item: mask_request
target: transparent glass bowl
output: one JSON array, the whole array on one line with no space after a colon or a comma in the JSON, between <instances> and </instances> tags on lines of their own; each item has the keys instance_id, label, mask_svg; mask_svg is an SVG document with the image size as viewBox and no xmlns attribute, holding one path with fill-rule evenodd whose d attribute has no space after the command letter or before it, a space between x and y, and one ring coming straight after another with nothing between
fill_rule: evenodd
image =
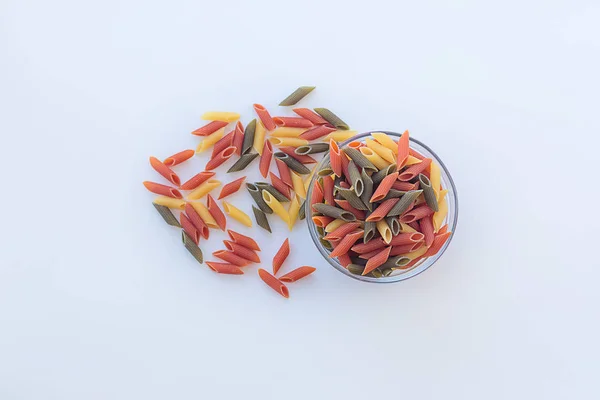
<instances>
[{"instance_id":1,"label":"transparent glass bowl","mask_svg":"<svg viewBox=\"0 0 600 400\"><path fill-rule=\"evenodd\" d=\"M448 229L452 234L438 253L433 256L424 259L409 269L397 269L390 276L378 278L353 274L341 265L336 258L329 258L330 251L322 246L319 240L319 235L316 226L312 220L312 212L309 200L305 203L306 219L311 237L318 250L327 262L336 269L346 275L361 281L377 283L389 283L401 281L417 275L424 271L434 264L443 254L449 245L454 235L457 223L458 215L458 201L456 188L448 170L441 160L429 147L417 140L410 138L410 147L417 151L424 156L430 158L440 166L441 170L441 181L443 188L448 190L446 199L448 206L448 213L444 222L448 224ZM394 137L398 138L402 135L399 133L379 130L363 133L355 136L340 144L340 148L353 141L359 141L363 142L367 138L374 132L382 132ZM312 199L312 193L315 182L319 178L316 173L311 181L307 196L307 200ZM327 153L317 166L317 171L323 168L324 165L329 162L329 156Z\"/></svg>"}]
</instances>

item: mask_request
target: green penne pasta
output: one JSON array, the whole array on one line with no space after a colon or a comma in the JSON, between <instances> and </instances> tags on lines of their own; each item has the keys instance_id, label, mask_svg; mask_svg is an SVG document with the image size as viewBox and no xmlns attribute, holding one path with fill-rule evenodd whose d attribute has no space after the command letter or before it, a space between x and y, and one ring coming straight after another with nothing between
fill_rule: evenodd
<instances>
[{"instance_id":1,"label":"green penne pasta","mask_svg":"<svg viewBox=\"0 0 600 400\"><path fill-rule=\"evenodd\" d=\"M361 201L365 204L369 211L372 211L372 204L369 199L372 197L373 191L373 182L371 178L367 173L364 167L361 172L361 176L363 183L364 189L363 187L363 192L360 197Z\"/></svg>"},{"instance_id":2,"label":"green penne pasta","mask_svg":"<svg viewBox=\"0 0 600 400\"><path fill-rule=\"evenodd\" d=\"M203 255L201 250L187 234L185 231L182 231L182 241L185 247L199 263L203 263Z\"/></svg>"},{"instance_id":3,"label":"green penne pasta","mask_svg":"<svg viewBox=\"0 0 600 400\"><path fill-rule=\"evenodd\" d=\"M320 237L323 237L325 234L324 228L323 227L317 226L316 228L318 233Z\"/></svg>"},{"instance_id":4,"label":"green penne pasta","mask_svg":"<svg viewBox=\"0 0 600 400\"><path fill-rule=\"evenodd\" d=\"M389 227L390 227L393 236L397 236L400 232L401 228L398 217L386 217L385 220Z\"/></svg>"},{"instance_id":5,"label":"green penne pasta","mask_svg":"<svg viewBox=\"0 0 600 400\"><path fill-rule=\"evenodd\" d=\"M248 154L253 146L256 127L256 119L254 119L249 123L248 123L245 129L244 134L242 146L242 154Z\"/></svg>"},{"instance_id":6,"label":"green penne pasta","mask_svg":"<svg viewBox=\"0 0 600 400\"><path fill-rule=\"evenodd\" d=\"M298 219L300 220L304 220L306 217L306 200L301 203L298 215Z\"/></svg>"},{"instance_id":7,"label":"green penne pasta","mask_svg":"<svg viewBox=\"0 0 600 400\"><path fill-rule=\"evenodd\" d=\"M283 202L289 202L290 200L284 195L280 192L274 187L270 184L265 182L256 182L254 183L260 190L265 190L275 197L278 201Z\"/></svg>"},{"instance_id":8,"label":"green penne pasta","mask_svg":"<svg viewBox=\"0 0 600 400\"><path fill-rule=\"evenodd\" d=\"M325 152L329 150L329 144L327 143L314 143L312 144L307 145L303 146L300 146L295 149L295 153L299 155L304 155L320 153Z\"/></svg>"},{"instance_id":9,"label":"green penne pasta","mask_svg":"<svg viewBox=\"0 0 600 400\"><path fill-rule=\"evenodd\" d=\"M368 208L363 202L356 194L352 188L348 189L340 187L339 185L335 185L336 193L341 195L344 199L348 201L351 206L357 209L362 210L368 210Z\"/></svg>"},{"instance_id":10,"label":"green penne pasta","mask_svg":"<svg viewBox=\"0 0 600 400\"><path fill-rule=\"evenodd\" d=\"M410 258L402 256L398 256L396 257L392 257L388 259L385 263L380 266L380 268L395 268L404 266L408 264L411 260Z\"/></svg>"},{"instance_id":11,"label":"green penne pasta","mask_svg":"<svg viewBox=\"0 0 600 400\"><path fill-rule=\"evenodd\" d=\"M361 175L356 165L353 161L349 161L348 166L348 172L349 178L352 184L352 186L357 196L361 196L364 190L364 186Z\"/></svg>"},{"instance_id":12,"label":"green penne pasta","mask_svg":"<svg viewBox=\"0 0 600 400\"><path fill-rule=\"evenodd\" d=\"M381 200L386 200L392 198L399 198L408 192L396 190L394 189L390 189L386 196Z\"/></svg>"},{"instance_id":13,"label":"green penne pasta","mask_svg":"<svg viewBox=\"0 0 600 400\"><path fill-rule=\"evenodd\" d=\"M320 116L326 120L332 125L338 129L343 130L349 130L349 126L340 118L328 109L326 108L314 108L314 111L318 113Z\"/></svg>"},{"instance_id":14,"label":"green penne pasta","mask_svg":"<svg viewBox=\"0 0 600 400\"><path fill-rule=\"evenodd\" d=\"M267 205L262 196L262 190L252 183L246 183L247 189L254 201L260 210L264 213L269 214L273 213L272 209Z\"/></svg>"},{"instance_id":15,"label":"green penne pasta","mask_svg":"<svg viewBox=\"0 0 600 400\"><path fill-rule=\"evenodd\" d=\"M180 228L181 226L179 222L175 217L172 212L168 207L160 205L153 203L153 205L158 212L167 224Z\"/></svg>"},{"instance_id":16,"label":"green penne pasta","mask_svg":"<svg viewBox=\"0 0 600 400\"><path fill-rule=\"evenodd\" d=\"M261 227L271 233L271 229L266 215L262 210L252 205L252 209L254 214L257 225Z\"/></svg>"},{"instance_id":17,"label":"green penne pasta","mask_svg":"<svg viewBox=\"0 0 600 400\"><path fill-rule=\"evenodd\" d=\"M422 190L413 190L409 191L403 196L400 199L392 208L388 213L387 216L396 216L401 214L408 209L410 205L422 192Z\"/></svg>"},{"instance_id":18,"label":"green penne pasta","mask_svg":"<svg viewBox=\"0 0 600 400\"><path fill-rule=\"evenodd\" d=\"M366 266L368 260L363 259L358 257L351 257L351 263L356 265L363 266L363 267Z\"/></svg>"},{"instance_id":19,"label":"green penne pasta","mask_svg":"<svg viewBox=\"0 0 600 400\"><path fill-rule=\"evenodd\" d=\"M297 160L287 154L283 152L276 152L274 155L275 158L279 159L285 163L290 169L302 175L310 174L310 170L304 165Z\"/></svg>"},{"instance_id":20,"label":"green penne pasta","mask_svg":"<svg viewBox=\"0 0 600 400\"><path fill-rule=\"evenodd\" d=\"M394 172L396 172L396 164L390 164L390 165L384 168L371 176L372 179L374 184L378 184L388 175Z\"/></svg>"},{"instance_id":21,"label":"green penne pasta","mask_svg":"<svg viewBox=\"0 0 600 400\"><path fill-rule=\"evenodd\" d=\"M356 220L356 216L352 213L348 211L329 205L322 203L317 203L312 205L313 209L317 212L335 219L341 219L348 222L352 222Z\"/></svg>"},{"instance_id":22,"label":"green penne pasta","mask_svg":"<svg viewBox=\"0 0 600 400\"><path fill-rule=\"evenodd\" d=\"M378 171L377 167L370 162L361 152L353 148L347 146L342 149L352 161L354 161L356 165L364 170L364 169L376 172Z\"/></svg>"},{"instance_id":23,"label":"green penne pasta","mask_svg":"<svg viewBox=\"0 0 600 400\"><path fill-rule=\"evenodd\" d=\"M333 250L333 247L330 242L322 238L319 239L319 240L325 249L326 248L328 250Z\"/></svg>"},{"instance_id":24,"label":"green penne pasta","mask_svg":"<svg viewBox=\"0 0 600 400\"><path fill-rule=\"evenodd\" d=\"M386 268L382 270L382 272L383 276L387 277L391 275L393 273L393 269L389 268Z\"/></svg>"},{"instance_id":25,"label":"green penne pasta","mask_svg":"<svg viewBox=\"0 0 600 400\"><path fill-rule=\"evenodd\" d=\"M376 226L376 222L365 222L364 224L364 228L363 243L366 243L373 239L377 231Z\"/></svg>"},{"instance_id":26,"label":"green penne pasta","mask_svg":"<svg viewBox=\"0 0 600 400\"><path fill-rule=\"evenodd\" d=\"M316 88L313 86L302 86L297 89L291 94L278 104L281 106L292 106L296 104L303 98Z\"/></svg>"},{"instance_id":27,"label":"green penne pasta","mask_svg":"<svg viewBox=\"0 0 600 400\"><path fill-rule=\"evenodd\" d=\"M241 171L245 169L254 159L258 157L258 153L251 153L247 154L243 154L230 168L227 172L228 173Z\"/></svg>"},{"instance_id":28,"label":"green penne pasta","mask_svg":"<svg viewBox=\"0 0 600 400\"><path fill-rule=\"evenodd\" d=\"M435 192L428 177L423 174L419 174L420 187L423 191L424 198L427 204L431 209L437 212L439 210L438 203L436 197Z\"/></svg>"},{"instance_id":29,"label":"green penne pasta","mask_svg":"<svg viewBox=\"0 0 600 400\"><path fill-rule=\"evenodd\" d=\"M318 176L328 176L332 174L333 174L333 170L332 170L329 162L326 163L317 173Z\"/></svg>"},{"instance_id":30,"label":"green penne pasta","mask_svg":"<svg viewBox=\"0 0 600 400\"><path fill-rule=\"evenodd\" d=\"M353 274L358 275L362 275L363 272L365 268L366 267L361 265L355 264L350 264L349 266L348 264L347 270Z\"/></svg>"},{"instance_id":31,"label":"green penne pasta","mask_svg":"<svg viewBox=\"0 0 600 400\"><path fill-rule=\"evenodd\" d=\"M370 272L372 273L368 274L376 278L381 278L383 275L381 271L378 269L376 269Z\"/></svg>"}]
</instances>

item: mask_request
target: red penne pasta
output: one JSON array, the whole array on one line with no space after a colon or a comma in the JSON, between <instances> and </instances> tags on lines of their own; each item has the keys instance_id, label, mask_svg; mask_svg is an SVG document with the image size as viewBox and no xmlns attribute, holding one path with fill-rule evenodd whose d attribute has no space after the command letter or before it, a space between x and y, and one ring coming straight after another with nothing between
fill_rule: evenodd
<instances>
[{"instance_id":1,"label":"red penne pasta","mask_svg":"<svg viewBox=\"0 0 600 400\"><path fill-rule=\"evenodd\" d=\"M170 182L177 186L181 185L180 179L177 174L173 171L167 166L155 157L150 157L150 163L153 169L165 178Z\"/></svg>"},{"instance_id":2,"label":"red penne pasta","mask_svg":"<svg viewBox=\"0 0 600 400\"><path fill-rule=\"evenodd\" d=\"M330 149L329 153L330 157L330 164L331 168L336 176L341 177L342 175L342 159L339 147L336 142L332 139L330 139Z\"/></svg>"},{"instance_id":3,"label":"red penne pasta","mask_svg":"<svg viewBox=\"0 0 600 400\"><path fill-rule=\"evenodd\" d=\"M226 197L238 191L246 178L246 176L237 179L223 186L223 187L219 195L218 199L221 199Z\"/></svg>"},{"instance_id":4,"label":"red penne pasta","mask_svg":"<svg viewBox=\"0 0 600 400\"><path fill-rule=\"evenodd\" d=\"M251 263L250 261L242 257L241 257L230 251L224 250L219 250L212 253L215 257L217 257L229 263L240 267L247 266Z\"/></svg>"},{"instance_id":5,"label":"red penne pasta","mask_svg":"<svg viewBox=\"0 0 600 400\"><path fill-rule=\"evenodd\" d=\"M213 172L204 171L197 174L183 184L181 185L180 189L183 190L192 190L197 188L201 184L212 177L216 174Z\"/></svg>"},{"instance_id":6,"label":"red penne pasta","mask_svg":"<svg viewBox=\"0 0 600 400\"><path fill-rule=\"evenodd\" d=\"M241 270L238 266L232 264L219 262L207 261L206 263L209 268L215 272L223 274L227 274L240 275L245 273Z\"/></svg>"},{"instance_id":7,"label":"red penne pasta","mask_svg":"<svg viewBox=\"0 0 600 400\"><path fill-rule=\"evenodd\" d=\"M313 123L306 119L297 117L274 117L273 120L277 126L288 127L305 128L309 128L313 126Z\"/></svg>"},{"instance_id":8,"label":"red penne pasta","mask_svg":"<svg viewBox=\"0 0 600 400\"><path fill-rule=\"evenodd\" d=\"M310 203L311 205L319 203L322 203L324 199L324 194L322 189L318 182L316 182L313 188Z\"/></svg>"},{"instance_id":9,"label":"red penne pasta","mask_svg":"<svg viewBox=\"0 0 600 400\"><path fill-rule=\"evenodd\" d=\"M221 165L230 158L232 157L236 150L234 146L229 146L216 155L206 163L205 170L209 171L214 169Z\"/></svg>"},{"instance_id":10,"label":"red penne pasta","mask_svg":"<svg viewBox=\"0 0 600 400\"><path fill-rule=\"evenodd\" d=\"M409 133L407 129L402 135L398 141L398 147L397 166L397 170L400 170L404 165L408 159L410 146L409 139Z\"/></svg>"},{"instance_id":11,"label":"red penne pasta","mask_svg":"<svg viewBox=\"0 0 600 400\"><path fill-rule=\"evenodd\" d=\"M340 156L342 165L342 171L347 182L351 185L348 168L349 164L349 160L345 152L341 152Z\"/></svg>"},{"instance_id":12,"label":"red penne pasta","mask_svg":"<svg viewBox=\"0 0 600 400\"><path fill-rule=\"evenodd\" d=\"M363 253L359 255L359 258L363 259L368 260L376 255L381 252L381 248L369 252L367 253Z\"/></svg>"},{"instance_id":13,"label":"red penne pasta","mask_svg":"<svg viewBox=\"0 0 600 400\"><path fill-rule=\"evenodd\" d=\"M387 216L387 214L394 206L399 200L399 198L391 198L382 202L366 219L367 222L376 222L381 220Z\"/></svg>"},{"instance_id":14,"label":"red penne pasta","mask_svg":"<svg viewBox=\"0 0 600 400\"><path fill-rule=\"evenodd\" d=\"M254 104L253 107L257 115L263 124L267 131L272 131L276 129L276 125L273 120L270 114L266 108L260 104Z\"/></svg>"},{"instance_id":15,"label":"red penne pasta","mask_svg":"<svg viewBox=\"0 0 600 400\"><path fill-rule=\"evenodd\" d=\"M235 132L235 130L233 130L224 136L214 144L211 156L211 158L213 158L219 153L228 147L232 146Z\"/></svg>"},{"instance_id":16,"label":"red penne pasta","mask_svg":"<svg viewBox=\"0 0 600 400\"><path fill-rule=\"evenodd\" d=\"M339 240L344 238L348 234L355 230L356 228L360 227L361 223L359 222L350 222L346 223L328 234L323 239L330 240Z\"/></svg>"},{"instance_id":17,"label":"red penne pasta","mask_svg":"<svg viewBox=\"0 0 600 400\"><path fill-rule=\"evenodd\" d=\"M390 251L390 256L396 256L406 254L415 251L424 244L422 243L424 242L418 242L416 243L408 244L396 246L393 246L391 252Z\"/></svg>"},{"instance_id":18,"label":"red penne pasta","mask_svg":"<svg viewBox=\"0 0 600 400\"><path fill-rule=\"evenodd\" d=\"M380 201L387 195L396 179L398 178L398 172L394 172L383 179L373 194L370 200L372 203Z\"/></svg>"},{"instance_id":19,"label":"red penne pasta","mask_svg":"<svg viewBox=\"0 0 600 400\"><path fill-rule=\"evenodd\" d=\"M348 252L354 244L363 236L364 232L362 229L360 229L346 235L335 247L328 257L337 257Z\"/></svg>"},{"instance_id":20,"label":"red penne pasta","mask_svg":"<svg viewBox=\"0 0 600 400\"><path fill-rule=\"evenodd\" d=\"M411 228L412 228L418 231L420 228L418 224L418 221L415 221L408 224Z\"/></svg>"},{"instance_id":21,"label":"red penne pasta","mask_svg":"<svg viewBox=\"0 0 600 400\"><path fill-rule=\"evenodd\" d=\"M264 269L260 268L258 271L259 276L261 280L285 298L289 298L289 292L287 287L280 281Z\"/></svg>"},{"instance_id":22,"label":"red penne pasta","mask_svg":"<svg viewBox=\"0 0 600 400\"><path fill-rule=\"evenodd\" d=\"M252 240L252 238L239 233L232 230L228 230L227 232L232 241L252 250L259 251L261 250L259 246L253 238Z\"/></svg>"},{"instance_id":23,"label":"red penne pasta","mask_svg":"<svg viewBox=\"0 0 600 400\"><path fill-rule=\"evenodd\" d=\"M337 257L338 262L345 268L347 268L352 262L352 261L349 254L347 253L345 254L343 254Z\"/></svg>"},{"instance_id":24,"label":"red penne pasta","mask_svg":"<svg viewBox=\"0 0 600 400\"><path fill-rule=\"evenodd\" d=\"M408 245L408 244L412 245L415 243L422 242L424 239L424 234L419 232L412 232L410 233L402 233L392 238L389 244L393 246Z\"/></svg>"},{"instance_id":25,"label":"red penne pasta","mask_svg":"<svg viewBox=\"0 0 600 400\"><path fill-rule=\"evenodd\" d=\"M392 186L392 189L403 191L417 190L418 185L418 181L417 183L403 182L399 181L395 181Z\"/></svg>"},{"instance_id":26,"label":"red penne pasta","mask_svg":"<svg viewBox=\"0 0 600 400\"><path fill-rule=\"evenodd\" d=\"M363 254L371 252L382 248L386 246L386 244L381 237L376 238L369 241L370 242L357 244L352 247L351 250L359 254Z\"/></svg>"},{"instance_id":27,"label":"red penne pasta","mask_svg":"<svg viewBox=\"0 0 600 400\"><path fill-rule=\"evenodd\" d=\"M260 263L260 259L258 255L255 251L248 248L232 241L224 240L223 242L228 250L232 251L235 254L243 258L255 263Z\"/></svg>"},{"instance_id":28,"label":"red penne pasta","mask_svg":"<svg viewBox=\"0 0 600 400\"><path fill-rule=\"evenodd\" d=\"M324 125L320 125L313 127L302 133L299 137L306 140L311 141L322 137L327 135L336 130L336 129L330 126Z\"/></svg>"},{"instance_id":29,"label":"red penne pasta","mask_svg":"<svg viewBox=\"0 0 600 400\"><path fill-rule=\"evenodd\" d=\"M369 273L386 262L388 260L390 253L392 247L388 246L375 255L369 258L362 274L365 275Z\"/></svg>"},{"instance_id":30,"label":"red penne pasta","mask_svg":"<svg viewBox=\"0 0 600 400\"><path fill-rule=\"evenodd\" d=\"M199 128L192 132L193 135L202 136L207 136L226 126L229 123L222 121L212 121L200 128Z\"/></svg>"},{"instance_id":31,"label":"red penne pasta","mask_svg":"<svg viewBox=\"0 0 600 400\"><path fill-rule=\"evenodd\" d=\"M323 228L332 221L333 221L333 218L326 216L313 216L312 218L313 224L314 222L316 226L323 227Z\"/></svg>"},{"instance_id":32,"label":"red penne pasta","mask_svg":"<svg viewBox=\"0 0 600 400\"><path fill-rule=\"evenodd\" d=\"M280 281L288 283L289 282L295 282L307 276L316 271L316 268L308 266L304 266L297 268L290 272L280 277Z\"/></svg>"},{"instance_id":33,"label":"red penne pasta","mask_svg":"<svg viewBox=\"0 0 600 400\"><path fill-rule=\"evenodd\" d=\"M365 220L366 215L365 211L354 208L347 200L339 199L334 199L335 203L341 208L354 214L358 220Z\"/></svg>"},{"instance_id":34,"label":"red penne pasta","mask_svg":"<svg viewBox=\"0 0 600 400\"><path fill-rule=\"evenodd\" d=\"M166 196L179 199L183 198L182 194L176 189L172 187L165 185L153 182L147 181L142 182L146 188L150 191L157 194Z\"/></svg>"},{"instance_id":35,"label":"red penne pasta","mask_svg":"<svg viewBox=\"0 0 600 400\"><path fill-rule=\"evenodd\" d=\"M200 232L192 223L184 213L180 213L180 224L183 229L194 242L197 246L198 244L201 236Z\"/></svg>"},{"instance_id":36,"label":"red penne pasta","mask_svg":"<svg viewBox=\"0 0 600 400\"><path fill-rule=\"evenodd\" d=\"M409 148L409 154L414 157L421 160L425 159L425 156L424 156L415 150L411 148Z\"/></svg>"},{"instance_id":37,"label":"red penne pasta","mask_svg":"<svg viewBox=\"0 0 600 400\"><path fill-rule=\"evenodd\" d=\"M431 208L426 205L428 204L421 204L420 206L416 207L400 216L400 222L409 224L427 216L431 216L434 212ZM416 229L419 230L419 228Z\"/></svg>"},{"instance_id":38,"label":"red penne pasta","mask_svg":"<svg viewBox=\"0 0 600 400\"><path fill-rule=\"evenodd\" d=\"M243 144L244 132L244 128L241 122L239 120L236 125L235 132L233 138L232 144L236 149L235 153L238 155L241 155Z\"/></svg>"},{"instance_id":39,"label":"red penne pasta","mask_svg":"<svg viewBox=\"0 0 600 400\"><path fill-rule=\"evenodd\" d=\"M323 190L323 196L326 203L333 206L334 204L334 181L332 177L330 176L326 176L322 178Z\"/></svg>"},{"instance_id":40,"label":"red penne pasta","mask_svg":"<svg viewBox=\"0 0 600 400\"><path fill-rule=\"evenodd\" d=\"M281 160L276 158L275 161L279 172L280 178L285 184L291 188L293 188L293 184L290 171L289 168L286 163Z\"/></svg>"},{"instance_id":41,"label":"red penne pasta","mask_svg":"<svg viewBox=\"0 0 600 400\"><path fill-rule=\"evenodd\" d=\"M448 225L447 224L443 225L438 231L437 234L441 235L442 234L446 233L448 230Z\"/></svg>"},{"instance_id":42,"label":"red penne pasta","mask_svg":"<svg viewBox=\"0 0 600 400\"><path fill-rule=\"evenodd\" d=\"M318 114L307 108L294 108L293 110L296 114L305 119L310 121L311 122L315 125L319 125L328 124L328 121L327 121Z\"/></svg>"},{"instance_id":43,"label":"red penne pasta","mask_svg":"<svg viewBox=\"0 0 600 400\"><path fill-rule=\"evenodd\" d=\"M266 178L269 172L271 162L273 154L273 150L271 142L269 140L265 140L263 151L260 157L259 170L262 176Z\"/></svg>"},{"instance_id":44,"label":"red penne pasta","mask_svg":"<svg viewBox=\"0 0 600 400\"><path fill-rule=\"evenodd\" d=\"M343 181L339 183L339 186L343 188L349 189L351 187L350 183L346 182L347 181Z\"/></svg>"},{"instance_id":45,"label":"red penne pasta","mask_svg":"<svg viewBox=\"0 0 600 400\"><path fill-rule=\"evenodd\" d=\"M419 220L420 231L424 235L425 245L430 248L434 240L435 235L434 230L432 218L430 215L429 217L425 217Z\"/></svg>"},{"instance_id":46,"label":"red penne pasta","mask_svg":"<svg viewBox=\"0 0 600 400\"><path fill-rule=\"evenodd\" d=\"M423 257L427 257L432 256L438 253L449 238L451 236L451 232L446 232L442 234L436 234L435 236L432 244L423 256Z\"/></svg>"},{"instance_id":47,"label":"red penne pasta","mask_svg":"<svg viewBox=\"0 0 600 400\"><path fill-rule=\"evenodd\" d=\"M298 161L303 164L312 164L317 162L314 158L308 155L299 155L295 153L295 148L290 146L285 146L279 148L280 151L285 153Z\"/></svg>"},{"instance_id":48,"label":"red penne pasta","mask_svg":"<svg viewBox=\"0 0 600 400\"><path fill-rule=\"evenodd\" d=\"M432 160L429 158L425 158L420 163L409 166L406 170L399 174L398 180L403 181L408 181L416 177L428 168Z\"/></svg>"},{"instance_id":49,"label":"red penne pasta","mask_svg":"<svg viewBox=\"0 0 600 400\"><path fill-rule=\"evenodd\" d=\"M207 207L210 213L213 217L220 229L224 231L226 228L226 218L224 214L213 197L209 194L207 194Z\"/></svg>"},{"instance_id":50,"label":"red penne pasta","mask_svg":"<svg viewBox=\"0 0 600 400\"><path fill-rule=\"evenodd\" d=\"M186 203L184 210L186 215L190 221L196 228L200 233L201 236L205 239L209 239L209 228L196 211L190 203Z\"/></svg>"},{"instance_id":51,"label":"red penne pasta","mask_svg":"<svg viewBox=\"0 0 600 400\"><path fill-rule=\"evenodd\" d=\"M292 196L291 194L290 187L285 184L282 180L271 172L269 174L272 186L280 192L289 199L291 200Z\"/></svg>"},{"instance_id":52,"label":"red penne pasta","mask_svg":"<svg viewBox=\"0 0 600 400\"><path fill-rule=\"evenodd\" d=\"M195 151L193 150L184 150L166 158L163 162L166 166L172 166L177 165L187 160L195 155Z\"/></svg>"},{"instance_id":53,"label":"red penne pasta","mask_svg":"<svg viewBox=\"0 0 600 400\"><path fill-rule=\"evenodd\" d=\"M276 275L284 262L287 258L290 252L289 239L286 238L277 252L273 258L272 264L273 272Z\"/></svg>"}]
</instances>

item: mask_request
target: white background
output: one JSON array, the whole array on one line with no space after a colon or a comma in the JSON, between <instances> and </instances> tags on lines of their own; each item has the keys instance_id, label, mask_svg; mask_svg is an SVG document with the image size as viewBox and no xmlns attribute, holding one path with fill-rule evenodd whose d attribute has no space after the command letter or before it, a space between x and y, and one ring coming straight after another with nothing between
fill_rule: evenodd
<instances>
[{"instance_id":1,"label":"white background","mask_svg":"<svg viewBox=\"0 0 600 400\"><path fill-rule=\"evenodd\" d=\"M599 185L597 181L600 48L600 8L597 1L204 1L67 1L3 0L0 4L0 120L2 180L0 250L0 399L316 399L417 398L495 399L518 398L569 399L598 398L600 266L596 256ZM325 264L313 247L303 223L290 234L294 252L286 268L307 263L319 267L315 276L290 286L291 299L285 300L260 282L254 265L243 277L218 276L196 262L182 249L178 232L165 226L150 204L152 197L140 183L147 179L159 180L147 163L149 154L163 157L198 143L188 132L202 125L199 117L205 110L237 110L249 121L254 101L281 113L276 104L299 84L318 86L302 105L331 107L357 130L407 130L433 148L447 164L459 188L460 212L457 236L438 264L414 279L393 285L365 284L346 277ZM267 264L286 233L281 223L272 222L280 236L258 236ZM245 192L231 201L249 211Z\"/></svg>"}]
</instances>

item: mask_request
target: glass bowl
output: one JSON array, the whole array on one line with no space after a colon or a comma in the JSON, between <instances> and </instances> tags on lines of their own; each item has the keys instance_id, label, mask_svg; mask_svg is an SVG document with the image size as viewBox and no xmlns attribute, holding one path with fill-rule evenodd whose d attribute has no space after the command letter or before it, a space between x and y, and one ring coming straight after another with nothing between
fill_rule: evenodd
<instances>
[{"instance_id":1,"label":"glass bowl","mask_svg":"<svg viewBox=\"0 0 600 400\"><path fill-rule=\"evenodd\" d=\"M448 206L448 213L444 222L448 224L448 229L452 234L438 253L433 256L423 259L410 268L406 269L397 269L389 276L380 278L358 275L352 273L345 268L334 258L329 257L330 251L321 244L316 226L312 220L312 210L308 200L305 205L306 219L311 237L318 250L326 261L337 270L348 276L361 281L377 283L387 283L398 282L416 276L430 267L441 257L449 245L454 236L458 217L458 201L456 188L448 170L439 157L427 146L421 142L410 137L410 147L423 155L437 162L441 170L441 181L443 188L448 190L446 199ZM339 144L340 149L350 142L357 141L363 141L367 138L374 132L382 132L397 139L402 135L400 133L377 130L359 134ZM307 193L307 200L311 199L314 185L319 176L315 173L310 183L309 189ZM326 154L322 160L316 165L316 171L322 169L325 164L329 162L329 154Z\"/></svg>"}]
</instances>

